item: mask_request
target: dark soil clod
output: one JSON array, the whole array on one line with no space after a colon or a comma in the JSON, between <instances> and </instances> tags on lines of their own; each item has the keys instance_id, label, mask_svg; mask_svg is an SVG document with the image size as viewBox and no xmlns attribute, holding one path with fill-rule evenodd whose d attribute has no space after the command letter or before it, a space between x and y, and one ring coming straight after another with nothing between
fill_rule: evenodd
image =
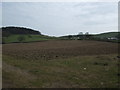
<instances>
[{"instance_id":1,"label":"dark soil clod","mask_svg":"<svg viewBox=\"0 0 120 90\"><path fill-rule=\"evenodd\" d=\"M107 66L108 66L108 63L105 63L102 65Z\"/></svg>"},{"instance_id":2,"label":"dark soil clod","mask_svg":"<svg viewBox=\"0 0 120 90\"><path fill-rule=\"evenodd\" d=\"M120 76L120 73L118 73L117 76Z\"/></svg>"},{"instance_id":3,"label":"dark soil clod","mask_svg":"<svg viewBox=\"0 0 120 90\"><path fill-rule=\"evenodd\" d=\"M120 56L117 56L117 58L120 58Z\"/></svg>"},{"instance_id":4,"label":"dark soil clod","mask_svg":"<svg viewBox=\"0 0 120 90\"><path fill-rule=\"evenodd\" d=\"M97 61L96 63L95 61L94 65L98 65Z\"/></svg>"}]
</instances>

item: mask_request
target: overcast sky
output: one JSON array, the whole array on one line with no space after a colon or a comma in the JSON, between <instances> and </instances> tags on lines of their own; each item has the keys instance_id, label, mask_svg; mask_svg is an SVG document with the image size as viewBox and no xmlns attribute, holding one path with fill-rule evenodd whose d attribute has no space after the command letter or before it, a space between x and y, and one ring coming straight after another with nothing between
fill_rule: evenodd
<instances>
[{"instance_id":1,"label":"overcast sky","mask_svg":"<svg viewBox=\"0 0 120 90\"><path fill-rule=\"evenodd\" d=\"M118 3L116 2L74 2L76 3L70 2L64 2L66 3L60 2L30 2L15 2L3 2L2 5L2 26L16 26L32 28L32 29L39 30L42 34L54 36L58 36L72 34L78 34L79 32L83 32L83 33L87 32L92 33L99 33L111 31L117 31L118 29Z\"/></svg>"}]
</instances>

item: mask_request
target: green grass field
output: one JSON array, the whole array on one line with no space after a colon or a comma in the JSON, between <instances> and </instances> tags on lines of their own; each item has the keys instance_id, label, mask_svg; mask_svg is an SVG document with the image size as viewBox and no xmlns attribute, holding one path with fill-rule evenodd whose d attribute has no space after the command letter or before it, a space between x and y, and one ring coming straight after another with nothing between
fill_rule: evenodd
<instances>
[{"instance_id":1,"label":"green grass field","mask_svg":"<svg viewBox=\"0 0 120 90\"><path fill-rule=\"evenodd\" d=\"M119 34L120 34L120 32L110 32L106 33L103 33L95 35L94 37L100 38L104 38L115 37Z\"/></svg>"},{"instance_id":2,"label":"green grass field","mask_svg":"<svg viewBox=\"0 0 120 90\"><path fill-rule=\"evenodd\" d=\"M55 37L51 37L43 35L11 35L7 37L3 37L3 41L4 43L8 43L21 42L29 42L40 41L51 40L58 39ZM21 41L19 41L19 39L17 38L22 37L25 39Z\"/></svg>"}]
</instances>

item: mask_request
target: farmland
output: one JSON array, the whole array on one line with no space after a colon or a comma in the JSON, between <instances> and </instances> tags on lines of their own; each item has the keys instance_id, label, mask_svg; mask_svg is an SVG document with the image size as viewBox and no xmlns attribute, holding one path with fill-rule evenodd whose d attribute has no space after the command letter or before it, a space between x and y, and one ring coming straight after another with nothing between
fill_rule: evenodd
<instances>
[{"instance_id":1,"label":"farmland","mask_svg":"<svg viewBox=\"0 0 120 90\"><path fill-rule=\"evenodd\" d=\"M58 39L56 37L52 37L43 35L11 35L7 37L3 37L3 43L16 43L27 42L31 42L42 41L51 40ZM22 42L21 40L20 42L19 38L23 38Z\"/></svg>"},{"instance_id":2,"label":"farmland","mask_svg":"<svg viewBox=\"0 0 120 90\"><path fill-rule=\"evenodd\" d=\"M116 43L104 42L97 41L77 40L50 40L52 41L48 41L29 43L19 43L3 44L3 87L5 88L9 87L18 88L22 87L23 88L47 88L45 87L54 88L105 88L117 88L118 86L118 79L119 75L118 68L119 63L118 62L118 44Z\"/></svg>"}]
</instances>

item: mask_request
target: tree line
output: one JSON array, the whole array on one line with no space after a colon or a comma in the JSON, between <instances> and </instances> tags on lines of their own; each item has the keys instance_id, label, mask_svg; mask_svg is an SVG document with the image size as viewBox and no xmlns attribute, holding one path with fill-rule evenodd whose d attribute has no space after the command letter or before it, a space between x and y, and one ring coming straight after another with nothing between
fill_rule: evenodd
<instances>
[{"instance_id":1,"label":"tree line","mask_svg":"<svg viewBox=\"0 0 120 90\"><path fill-rule=\"evenodd\" d=\"M38 31L32 29L21 27L3 27L1 28L2 32L2 36L5 37L7 37L11 35L17 35L15 34L22 35L30 34L33 35L40 35L42 34Z\"/></svg>"},{"instance_id":2,"label":"tree line","mask_svg":"<svg viewBox=\"0 0 120 90\"><path fill-rule=\"evenodd\" d=\"M104 37L98 37L98 36L93 34L89 34L89 32L87 32L83 34L83 32L80 32L76 35L69 35L60 37L61 39L70 40L93 40L102 41L106 41L110 42L108 41L112 42L110 41L115 42L120 42L120 34L119 32L116 36L112 37L110 38L112 39L110 39L106 37L102 38ZM114 39L113 40L113 38L114 38Z\"/></svg>"}]
</instances>

